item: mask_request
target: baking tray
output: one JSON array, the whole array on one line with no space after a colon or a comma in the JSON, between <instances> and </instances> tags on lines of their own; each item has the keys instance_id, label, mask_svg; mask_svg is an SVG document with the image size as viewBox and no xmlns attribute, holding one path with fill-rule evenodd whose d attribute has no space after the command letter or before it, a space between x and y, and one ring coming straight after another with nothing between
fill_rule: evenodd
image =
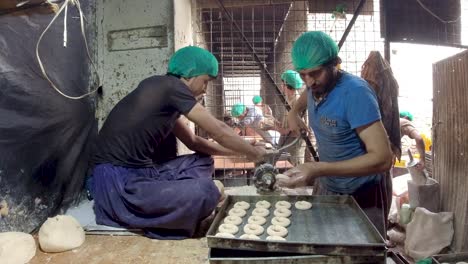
<instances>
[{"instance_id":1,"label":"baking tray","mask_svg":"<svg viewBox=\"0 0 468 264\"><path fill-rule=\"evenodd\" d=\"M222 249L212 248L209 253L209 260L210 264L314 264L318 263L323 264L323 263L332 264L374 264L385 263L385 256L336 256L314 255L306 255L294 253L268 252ZM401 264L398 261L397 264Z\"/></svg>"},{"instance_id":2,"label":"baking tray","mask_svg":"<svg viewBox=\"0 0 468 264\"><path fill-rule=\"evenodd\" d=\"M459 262L468 262L468 252L461 252L457 253L443 254L433 256L433 263L439 264L446 263L455 264Z\"/></svg>"},{"instance_id":3,"label":"baking tray","mask_svg":"<svg viewBox=\"0 0 468 264\"><path fill-rule=\"evenodd\" d=\"M286 252L313 255L362 256L385 255L386 249L383 239L377 230L357 204L353 197L344 195L340 196L284 196L272 195L270 196L229 196L217 215L207 234L208 247L212 248L235 249L256 251L279 252ZM302 211L291 207L292 215L290 219L292 223L288 228L287 241L266 241L266 229L269 225L273 216L273 209L276 201L290 201L293 205L296 201L303 200L310 201L313 205L310 210ZM271 203L270 214L267 218L267 222L264 226L265 232L260 236L261 240L248 240L239 238L243 233L243 228L256 204L259 200L266 200ZM231 208L238 201L248 202L251 206L244 217L235 238L227 238L215 237L219 226Z\"/></svg>"}]
</instances>

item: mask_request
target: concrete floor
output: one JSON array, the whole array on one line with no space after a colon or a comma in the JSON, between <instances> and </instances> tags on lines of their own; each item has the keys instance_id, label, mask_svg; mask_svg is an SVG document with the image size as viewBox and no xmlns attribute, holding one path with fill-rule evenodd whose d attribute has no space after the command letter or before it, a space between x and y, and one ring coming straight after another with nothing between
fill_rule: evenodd
<instances>
[{"instance_id":1,"label":"concrete floor","mask_svg":"<svg viewBox=\"0 0 468 264\"><path fill-rule=\"evenodd\" d=\"M36 255L30 262L30 264L46 264L50 263L67 264L119 264L123 263L156 264L189 264L208 263L208 248L206 238L196 239L176 240L155 240L140 236L119 236L97 235L87 235L85 242L81 247L71 251L60 253L44 253L38 248Z\"/></svg>"}]
</instances>

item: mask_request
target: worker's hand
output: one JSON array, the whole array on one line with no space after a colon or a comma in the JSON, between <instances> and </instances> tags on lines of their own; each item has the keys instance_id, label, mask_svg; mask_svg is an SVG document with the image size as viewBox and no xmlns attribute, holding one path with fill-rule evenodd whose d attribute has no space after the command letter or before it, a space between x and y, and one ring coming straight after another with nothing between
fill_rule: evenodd
<instances>
[{"instance_id":1,"label":"worker's hand","mask_svg":"<svg viewBox=\"0 0 468 264\"><path fill-rule=\"evenodd\" d=\"M301 134L301 130L303 131L307 131L308 128L307 127L300 117L298 115L291 111L292 112L289 112L287 117L288 123L288 127L295 135L299 135Z\"/></svg>"},{"instance_id":2,"label":"worker's hand","mask_svg":"<svg viewBox=\"0 0 468 264\"><path fill-rule=\"evenodd\" d=\"M248 160L256 163L264 160L266 155L268 154L266 149L264 147L258 146L254 146L255 151L253 154L249 155L247 155L247 158Z\"/></svg>"},{"instance_id":3,"label":"worker's hand","mask_svg":"<svg viewBox=\"0 0 468 264\"><path fill-rule=\"evenodd\" d=\"M315 177L314 172L315 165L316 161L303 164L299 165L289 170L284 173L288 178L279 178L276 183L279 187L294 188L312 185Z\"/></svg>"}]
</instances>

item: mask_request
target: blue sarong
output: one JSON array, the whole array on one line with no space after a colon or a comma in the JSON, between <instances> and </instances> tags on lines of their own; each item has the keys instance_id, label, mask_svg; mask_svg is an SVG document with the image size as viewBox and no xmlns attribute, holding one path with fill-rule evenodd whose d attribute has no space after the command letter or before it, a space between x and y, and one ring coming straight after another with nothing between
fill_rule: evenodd
<instances>
[{"instance_id":1,"label":"blue sarong","mask_svg":"<svg viewBox=\"0 0 468 264\"><path fill-rule=\"evenodd\" d=\"M181 239L188 238L193 236L200 221L211 214L219 201L220 194L211 177L214 170L214 163L212 157L201 154L193 154L178 157L161 165L156 165L151 168L131 168L106 164L98 164L93 171L93 182L91 190L95 203L96 223L104 225L118 227L143 229L147 237L161 239Z\"/></svg>"}]
</instances>

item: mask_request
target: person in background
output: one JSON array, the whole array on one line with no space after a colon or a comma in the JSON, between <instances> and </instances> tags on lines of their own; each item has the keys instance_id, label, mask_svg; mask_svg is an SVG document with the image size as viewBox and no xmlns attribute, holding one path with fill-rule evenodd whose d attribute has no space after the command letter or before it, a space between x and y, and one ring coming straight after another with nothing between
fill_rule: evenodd
<instances>
[{"instance_id":1,"label":"person in background","mask_svg":"<svg viewBox=\"0 0 468 264\"><path fill-rule=\"evenodd\" d=\"M94 155L90 191L94 199L94 208L97 224L119 227L142 229L147 237L161 239L182 239L192 237L202 220L211 215L220 200L220 192L212 180L214 169L214 161L210 155L231 155L244 154L251 161L263 160L267 150L261 147L254 147L235 134L231 128L211 115L197 100L205 94L208 83L218 76L218 61L209 51L189 45L177 51L170 58L166 76L154 75L140 82L139 86L117 103L108 116L99 132ZM190 149L197 152L194 154L174 157L169 160L158 158L165 149L175 149L169 144L175 144L175 138L179 139ZM218 144L195 135L184 121L183 115L208 133Z\"/></svg>"},{"instance_id":2,"label":"person in background","mask_svg":"<svg viewBox=\"0 0 468 264\"><path fill-rule=\"evenodd\" d=\"M425 167L425 143L422 136L414 126L412 123L413 119L413 115L410 112L406 111L400 111L400 133L401 137L406 136L410 138L415 140L417 149L419 154L419 161L416 167L422 171Z\"/></svg>"},{"instance_id":3,"label":"person in background","mask_svg":"<svg viewBox=\"0 0 468 264\"><path fill-rule=\"evenodd\" d=\"M391 167L392 155L387 135L382 123L376 95L365 80L337 68L341 60L338 56L338 46L325 32L316 31L303 33L294 43L291 54L294 67L299 73L307 88L301 95L292 108L288 115L288 125L298 136L302 128L301 115L306 109L308 113L309 124L313 131L318 145L319 162L307 162L285 172L289 178L279 180L277 185L291 188L314 185L314 194L321 195L352 195L359 205L385 238L388 212L392 195L391 180L386 173Z\"/></svg>"},{"instance_id":4,"label":"person in background","mask_svg":"<svg viewBox=\"0 0 468 264\"><path fill-rule=\"evenodd\" d=\"M260 95L256 95L252 97L252 99L253 105L261 109L264 116L273 116L272 110L271 109L268 105L263 103L263 100L261 96Z\"/></svg>"},{"instance_id":5,"label":"person in background","mask_svg":"<svg viewBox=\"0 0 468 264\"><path fill-rule=\"evenodd\" d=\"M265 142L269 143L275 146L277 145L281 134L277 131L270 128L272 128L271 124L267 124L263 112L259 107L253 106L247 106L242 103L237 103L232 106L231 111L231 115L239 120L239 125L245 129L247 136L254 136L257 134L261 136Z\"/></svg>"},{"instance_id":6,"label":"person in background","mask_svg":"<svg viewBox=\"0 0 468 264\"><path fill-rule=\"evenodd\" d=\"M292 70L288 70L283 72L281 76L282 83L281 84L281 90L285 97L287 103L292 107L295 103L299 96L299 91L303 88L304 84L298 72ZM284 150L290 154L289 161L295 166L304 163L305 147L302 140L299 140L296 144ZM281 147L289 144L299 137L290 131L287 122L287 112L285 112L279 131L281 135L278 145Z\"/></svg>"}]
</instances>

